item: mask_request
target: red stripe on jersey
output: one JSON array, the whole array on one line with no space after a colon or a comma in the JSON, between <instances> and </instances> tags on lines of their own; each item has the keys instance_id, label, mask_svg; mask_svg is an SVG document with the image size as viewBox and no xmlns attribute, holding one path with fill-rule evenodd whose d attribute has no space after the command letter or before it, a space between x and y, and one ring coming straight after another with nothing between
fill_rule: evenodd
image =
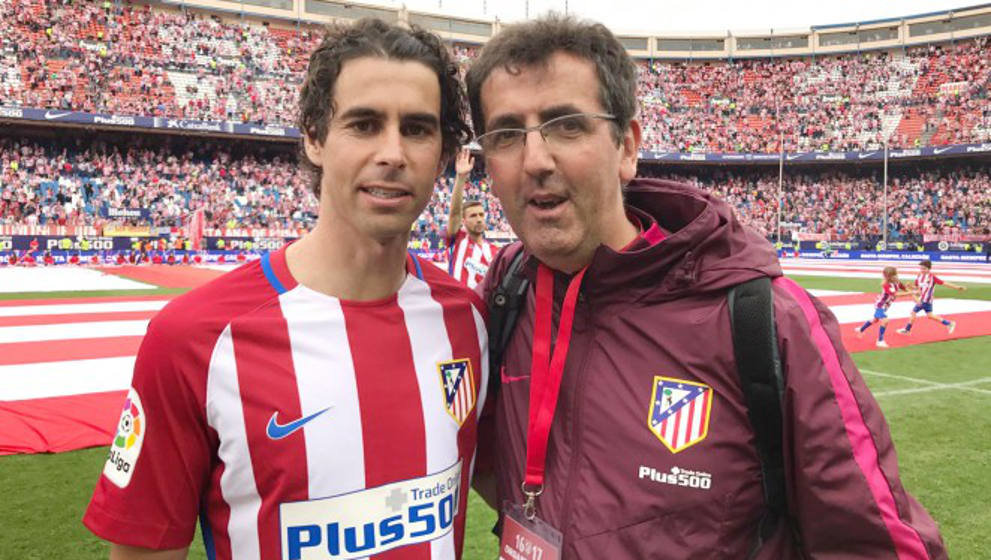
<instances>
[{"instance_id":1,"label":"red stripe on jersey","mask_svg":"<svg viewBox=\"0 0 991 560\"><path fill-rule=\"evenodd\" d=\"M472 301L465 298L463 289L445 284L431 284L432 296L443 308L445 325L452 348L452 355L454 359L470 358L472 373L470 381L472 390L475 394L475 407L478 406L478 389L481 385L482 366L480 362L481 352L478 339L478 329L475 324ZM477 410L473 407L458 432L458 455L465 459L462 468L462 488L466 489L459 497L458 511L461 515L456 516L454 532L456 547L456 557L461 559L464 536L464 523L470 477L470 462L474 452L477 433Z\"/></svg>"},{"instance_id":2,"label":"red stripe on jersey","mask_svg":"<svg viewBox=\"0 0 991 560\"><path fill-rule=\"evenodd\" d=\"M285 424L303 417L297 386L288 329L276 299L247 315L235 320L231 325L238 380L242 401L248 446L257 490L261 500L258 517L270 523L258 526L260 557L265 558L281 558L279 516L280 502L308 500L307 461L303 431L299 430L281 439L271 440L267 434L267 426L273 414L277 413L276 420L279 424Z\"/></svg>"},{"instance_id":3,"label":"red stripe on jersey","mask_svg":"<svg viewBox=\"0 0 991 560\"><path fill-rule=\"evenodd\" d=\"M0 365L25 364L90 359L133 356L137 353L143 336L124 336L84 339L52 340L0 344Z\"/></svg>"},{"instance_id":4,"label":"red stripe on jersey","mask_svg":"<svg viewBox=\"0 0 991 560\"><path fill-rule=\"evenodd\" d=\"M364 302L341 302L354 367L362 427L366 489L397 481L426 476L426 439L419 385L410 341L402 309L394 296L386 301ZM431 555L429 542L400 547L374 556L375 560L428 560ZM379 413L388 410L389 416Z\"/></svg>"}]
</instances>

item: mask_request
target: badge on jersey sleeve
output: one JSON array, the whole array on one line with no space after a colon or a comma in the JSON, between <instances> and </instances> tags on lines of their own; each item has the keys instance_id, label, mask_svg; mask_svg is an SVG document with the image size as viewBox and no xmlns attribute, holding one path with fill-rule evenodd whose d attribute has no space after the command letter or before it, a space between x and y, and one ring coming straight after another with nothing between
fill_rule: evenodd
<instances>
[{"instance_id":1,"label":"badge on jersey sleeve","mask_svg":"<svg viewBox=\"0 0 991 560\"><path fill-rule=\"evenodd\" d=\"M120 488L125 488L129 483L137 460L139 456L145 434L147 430L147 418L144 413L140 398L135 389L130 388L119 419L117 433L111 445L106 463L103 472L107 479Z\"/></svg>"},{"instance_id":2,"label":"badge on jersey sleeve","mask_svg":"<svg viewBox=\"0 0 991 560\"><path fill-rule=\"evenodd\" d=\"M708 426L711 411L713 391L710 386L700 383L660 376L655 376L648 418L648 427L672 453L677 453L703 440L707 436Z\"/></svg>"},{"instance_id":3,"label":"badge on jersey sleeve","mask_svg":"<svg viewBox=\"0 0 991 560\"><path fill-rule=\"evenodd\" d=\"M444 362L437 364L443 391L445 407L450 416L461 426L474 408L476 397L476 392L470 360L466 358Z\"/></svg>"}]
</instances>

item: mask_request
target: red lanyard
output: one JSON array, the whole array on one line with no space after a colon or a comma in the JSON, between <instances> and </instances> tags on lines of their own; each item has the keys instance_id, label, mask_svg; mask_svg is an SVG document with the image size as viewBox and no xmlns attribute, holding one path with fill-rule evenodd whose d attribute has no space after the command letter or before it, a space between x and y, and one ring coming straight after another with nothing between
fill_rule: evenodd
<instances>
[{"instance_id":1,"label":"red lanyard","mask_svg":"<svg viewBox=\"0 0 991 560\"><path fill-rule=\"evenodd\" d=\"M544 479L546 454L550 430L557 402L572 331L572 327L580 285L586 269L584 268L574 276L568 287L561 311L555 346L551 355L551 340L554 282L554 272L549 268L540 263L536 286L536 314L533 338L526 471L523 486L532 512L534 498L540 493ZM526 486L539 488L532 492L527 492Z\"/></svg>"}]
</instances>

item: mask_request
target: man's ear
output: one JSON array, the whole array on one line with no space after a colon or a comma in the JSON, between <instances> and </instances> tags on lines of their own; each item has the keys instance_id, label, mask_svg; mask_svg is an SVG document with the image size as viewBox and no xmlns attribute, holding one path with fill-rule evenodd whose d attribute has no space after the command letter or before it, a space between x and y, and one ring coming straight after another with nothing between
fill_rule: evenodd
<instances>
[{"instance_id":1,"label":"man's ear","mask_svg":"<svg viewBox=\"0 0 991 560\"><path fill-rule=\"evenodd\" d=\"M625 185L635 178L637 171L637 165L642 138L642 131L638 120L634 119L628 122L628 126L621 140L620 151L620 159L619 174L620 184Z\"/></svg>"},{"instance_id":2,"label":"man's ear","mask_svg":"<svg viewBox=\"0 0 991 560\"><path fill-rule=\"evenodd\" d=\"M304 131L304 150L309 161L316 167L322 167L321 163L322 159L322 153L324 149L324 144L313 141Z\"/></svg>"}]
</instances>

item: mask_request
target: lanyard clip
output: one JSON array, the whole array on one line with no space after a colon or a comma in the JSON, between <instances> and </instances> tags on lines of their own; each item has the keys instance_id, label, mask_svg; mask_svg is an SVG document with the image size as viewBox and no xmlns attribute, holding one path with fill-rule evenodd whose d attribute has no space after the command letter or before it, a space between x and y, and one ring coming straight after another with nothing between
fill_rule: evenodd
<instances>
[{"instance_id":1,"label":"lanyard clip","mask_svg":"<svg viewBox=\"0 0 991 560\"><path fill-rule=\"evenodd\" d=\"M527 490L527 483L524 481L521 486L522 491L526 499L523 505L523 513L527 520L533 521L536 516L536 498L543 493L543 484L537 485L535 490Z\"/></svg>"}]
</instances>

